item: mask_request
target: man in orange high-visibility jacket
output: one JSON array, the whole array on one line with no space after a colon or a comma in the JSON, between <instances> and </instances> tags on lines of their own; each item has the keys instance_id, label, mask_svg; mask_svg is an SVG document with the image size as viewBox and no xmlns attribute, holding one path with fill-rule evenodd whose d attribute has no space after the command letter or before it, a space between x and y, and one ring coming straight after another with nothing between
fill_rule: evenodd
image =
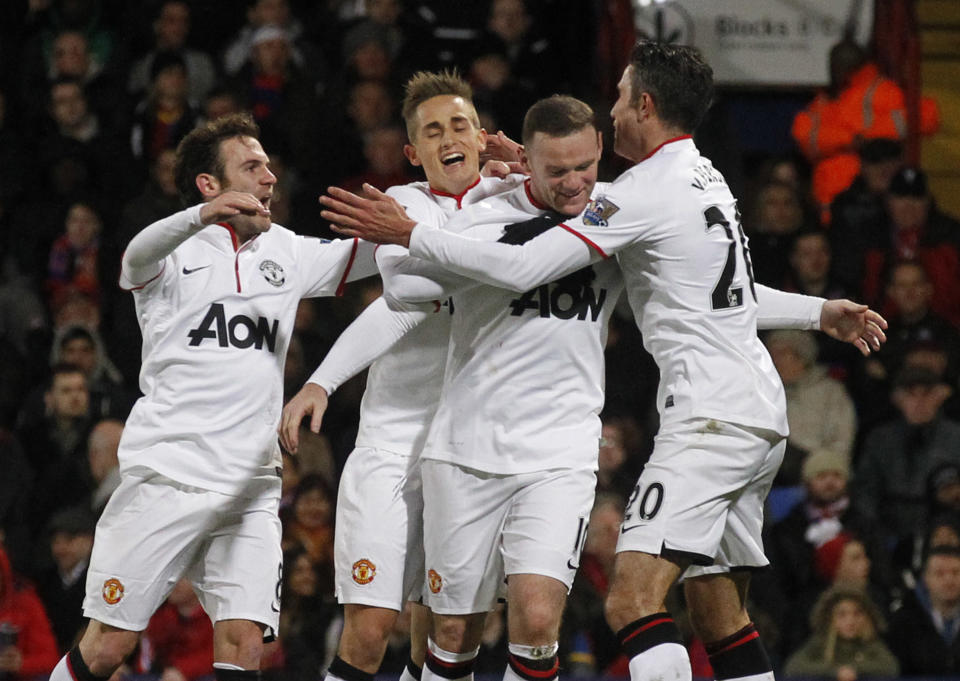
<instances>
[{"instance_id":1,"label":"man in orange high-visibility jacket","mask_svg":"<svg viewBox=\"0 0 960 681\"><path fill-rule=\"evenodd\" d=\"M850 186L861 169L857 149L862 140L878 138L903 140L907 133L905 100L903 90L895 82L881 74L877 66L868 60L865 51L851 39L845 39L832 48L830 54L830 85L818 94L810 104L796 115L793 121L791 134L805 156L812 164L812 194L821 208L823 222L829 222L829 206L836 195ZM922 98L919 128L922 134L934 133L939 126L939 115L936 104L931 98Z\"/></svg>"}]
</instances>

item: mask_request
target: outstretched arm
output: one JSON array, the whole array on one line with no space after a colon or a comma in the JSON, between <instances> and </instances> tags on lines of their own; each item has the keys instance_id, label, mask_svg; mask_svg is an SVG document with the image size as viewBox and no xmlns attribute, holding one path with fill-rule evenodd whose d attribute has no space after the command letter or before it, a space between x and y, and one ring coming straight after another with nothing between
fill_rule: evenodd
<instances>
[{"instance_id":1,"label":"outstretched arm","mask_svg":"<svg viewBox=\"0 0 960 681\"><path fill-rule=\"evenodd\" d=\"M372 303L345 329L307 383L284 407L278 429L281 442L288 451L296 452L298 447L300 423L306 415L311 414L311 430L318 434L327 404L327 398L344 382L366 368L374 361L387 352L397 341L422 322L431 314L388 299L382 296Z\"/></svg>"}]
</instances>

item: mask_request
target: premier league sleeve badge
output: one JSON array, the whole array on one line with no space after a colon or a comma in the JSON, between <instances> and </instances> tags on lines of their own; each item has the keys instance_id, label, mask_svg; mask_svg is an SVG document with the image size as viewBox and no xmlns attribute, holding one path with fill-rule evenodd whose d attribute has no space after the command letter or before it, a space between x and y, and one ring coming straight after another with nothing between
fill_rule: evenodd
<instances>
[{"instance_id":1,"label":"premier league sleeve badge","mask_svg":"<svg viewBox=\"0 0 960 681\"><path fill-rule=\"evenodd\" d=\"M621 209L606 197L601 197L596 199L591 199L587 205L582 215L582 220L584 224L593 226L604 227L608 226L608 219Z\"/></svg>"}]
</instances>

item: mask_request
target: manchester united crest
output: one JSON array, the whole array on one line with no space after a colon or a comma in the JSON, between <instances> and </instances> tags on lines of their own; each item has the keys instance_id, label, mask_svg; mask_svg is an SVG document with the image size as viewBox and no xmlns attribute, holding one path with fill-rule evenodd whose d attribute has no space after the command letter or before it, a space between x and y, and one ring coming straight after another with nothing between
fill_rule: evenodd
<instances>
[{"instance_id":1,"label":"manchester united crest","mask_svg":"<svg viewBox=\"0 0 960 681\"><path fill-rule=\"evenodd\" d=\"M352 567L352 578L357 584L364 585L372 582L376 574L376 566L370 561L364 558L355 562Z\"/></svg>"},{"instance_id":2,"label":"manchester united crest","mask_svg":"<svg viewBox=\"0 0 960 681\"><path fill-rule=\"evenodd\" d=\"M428 582L431 592L435 594L441 591L443 584L443 579L435 570L431 569L428 572Z\"/></svg>"},{"instance_id":3,"label":"manchester united crest","mask_svg":"<svg viewBox=\"0 0 960 681\"><path fill-rule=\"evenodd\" d=\"M282 286L285 281L285 274L283 268L278 264L271 260L265 260L259 264L259 269L268 283L276 287Z\"/></svg>"},{"instance_id":4,"label":"manchester united crest","mask_svg":"<svg viewBox=\"0 0 960 681\"><path fill-rule=\"evenodd\" d=\"M611 201L604 197L591 200L587 205L582 216L582 220L584 224L603 227L608 226L608 219L614 214L619 211L619 207Z\"/></svg>"},{"instance_id":5,"label":"manchester united crest","mask_svg":"<svg viewBox=\"0 0 960 681\"><path fill-rule=\"evenodd\" d=\"M105 602L110 605L115 605L121 600L124 594L124 586L117 578L110 578L104 581L102 589L102 597Z\"/></svg>"}]
</instances>

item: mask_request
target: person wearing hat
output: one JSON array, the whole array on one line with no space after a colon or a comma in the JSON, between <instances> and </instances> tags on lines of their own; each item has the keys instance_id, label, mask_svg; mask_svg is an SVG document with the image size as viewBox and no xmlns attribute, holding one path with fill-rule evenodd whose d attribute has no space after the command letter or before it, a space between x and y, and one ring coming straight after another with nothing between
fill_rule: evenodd
<instances>
[{"instance_id":1,"label":"person wearing hat","mask_svg":"<svg viewBox=\"0 0 960 681\"><path fill-rule=\"evenodd\" d=\"M785 677L809 677L834 678L840 681L853 681L859 677L882 678L898 676L900 669L897 659L878 635L886 629L883 615L864 590L856 587L838 585L828 590L818 599L811 616L812 636L787 660L784 672Z\"/></svg>"},{"instance_id":2,"label":"person wearing hat","mask_svg":"<svg viewBox=\"0 0 960 681\"><path fill-rule=\"evenodd\" d=\"M56 513L48 524L50 554L53 560L51 567L40 575L37 581L37 590L50 619L59 652L63 653L71 647L82 630L84 623L81 606L85 593L86 575L93 544L95 518L83 507L71 507Z\"/></svg>"},{"instance_id":3,"label":"person wearing hat","mask_svg":"<svg viewBox=\"0 0 960 681\"><path fill-rule=\"evenodd\" d=\"M960 547L939 545L930 548L923 567L920 582L914 591L907 594L902 607L892 615L888 639L891 648L899 660L904 675L937 678L960 675Z\"/></svg>"},{"instance_id":4,"label":"person wearing hat","mask_svg":"<svg viewBox=\"0 0 960 681\"><path fill-rule=\"evenodd\" d=\"M862 291L864 299L870 304L878 307L888 316L894 312L892 301L884 298L884 275L895 262L914 259L923 265L930 279L934 293L931 303L933 310L955 325L960 324L960 221L940 210L930 193L926 173L917 167L904 167L892 178L886 198L886 227L878 223L877 227L878 241L866 250Z\"/></svg>"},{"instance_id":5,"label":"person wearing hat","mask_svg":"<svg viewBox=\"0 0 960 681\"><path fill-rule=\"evenodd\" d=\"M893 177L903 164L903 146L898 140L879 138L864 141L859 149L860 173L849 188L838 195L831 206L831 220L829 234L833 251L836 276L848 290L858 291L864 274L864 255L869 248L877 244L879 237L877 226L886 222L886 195Z\"/></svg>"},{"instance_id":6,"label":"person wearing hat","mask_svg":"<svg viewBox=\"0 0 960 681\"><path fill-rule=\"evenodd\" d=\"M937 373L926 367L907 365L900 370L895 379L891 399L899 413L899 418L876 427L866 437L854 480L853 503L866 517L876 520L891 538L909 534L923 522L926 503L927 479L935 467L945 462L960 463L960 424L942 415L942 406L952 393L952 389Z\"/></svg>"},{"instance_id":7,"label":"person wearing hat","mask_svg":"<svg viewBox=\"0 0 960 681\"><path fill-rule=\"evenodd\" d=\"M782 633L781 652L786 655L798 646L809 633L806 615L817 595L832 583L844 544L851 538L857 537L880 571L882 567L881 554L872 523L851 507L848 486L850 466L848 457L828 449L817 449L809 454L802 464L802 475L806 496L782 520L775 524L763 541L770 555L776 589L786 603Z\"/></svg>"}]
</instances>

